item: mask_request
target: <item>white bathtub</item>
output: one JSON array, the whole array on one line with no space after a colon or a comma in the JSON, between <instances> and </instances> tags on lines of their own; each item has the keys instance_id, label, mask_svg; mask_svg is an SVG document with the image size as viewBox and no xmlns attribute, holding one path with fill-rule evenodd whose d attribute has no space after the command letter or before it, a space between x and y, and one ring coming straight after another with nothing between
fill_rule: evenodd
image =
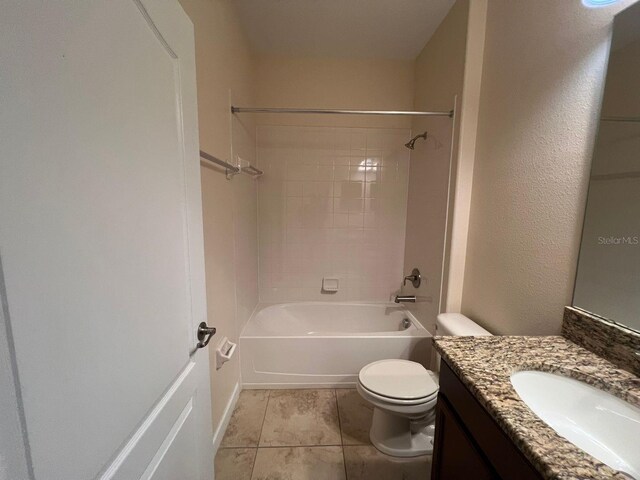
<instances>
[{"instance_id":1,"label":"white bathtub","mask_svg":"<svg viewBox=\"0 0 640 480\"><path fill-rule=\"evenodd\" d=\"M372 361L389 358L408 359L428 365L431 346L431 335L404 307L393 304L321 303L291 303L258 307L240 337L240 352L243 388L306 388L354 386L360 369ZM408 328L403 325L403 319L409 319Z\"/></svg>"}]
</instances>

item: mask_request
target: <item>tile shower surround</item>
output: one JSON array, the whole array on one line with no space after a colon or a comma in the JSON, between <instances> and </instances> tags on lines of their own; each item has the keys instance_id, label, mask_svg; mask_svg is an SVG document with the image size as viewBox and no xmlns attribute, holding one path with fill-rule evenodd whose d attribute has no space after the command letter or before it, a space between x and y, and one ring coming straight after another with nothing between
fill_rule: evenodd
<instances>
[{"instance_id":1,"label":"tile shower surround","mask_svg":"<svg viewBox=\"0 0 640 480\"><path fill-rule=\"evenodd\" d=\"M257 163L265 173L258 186L259 270L260 300L265 302L314 301L388 301L392 293L398 290L402 279L409 165L409 150L403 146L410 137L410 129L353 128L282 126L258 126L257 131ZM322 277L337 277L341 283L338 293L321 293Z\"/></svg>"}]
</instances>

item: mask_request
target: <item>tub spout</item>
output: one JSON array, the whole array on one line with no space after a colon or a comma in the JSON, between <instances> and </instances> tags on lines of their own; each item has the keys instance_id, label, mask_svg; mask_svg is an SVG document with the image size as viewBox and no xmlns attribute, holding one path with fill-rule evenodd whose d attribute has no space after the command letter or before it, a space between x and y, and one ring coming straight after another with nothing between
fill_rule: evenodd
<instances>
[{"instance_id":1,"label":"tub spout","mask_svg":"<svg viewBox=\"0 0 640 480\"><path fill-rule=\"evenodd\" d=\"M394 302L397 303L415 303L416 301L416 297L415 295L405 296L400 295L396 295L395 298Z\"/></svg>"}]
</instances>

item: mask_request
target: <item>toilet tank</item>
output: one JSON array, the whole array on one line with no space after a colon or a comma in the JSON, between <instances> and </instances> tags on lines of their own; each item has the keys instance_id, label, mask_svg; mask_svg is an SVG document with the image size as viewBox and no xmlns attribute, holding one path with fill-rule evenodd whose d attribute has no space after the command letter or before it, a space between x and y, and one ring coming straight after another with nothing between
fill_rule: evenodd
<instances>
[{"instance_id":1,"label":"toilet tank","mask_svg":"<svg viewBox=\"0 0 640 480\"><path fill-rule=\"evenodd\" d=\"M487 336L492 334L464 315L457 313L442 313L437 316L436 323L436 335L441 336Z\"/></svg>"},{"instance_id":2,"label":"toilet tank","mask_svg":"<svg viewBox=\"0 0 640 480\"><path fill-rule=\"evenodd\" d=\"M436 336L490 336L492 334L467 317L459 313L442 313L437 316L436 323ZM440 369L441 358L437 351L432 359L432 369L438 376Z\"/></svg>"}]
</instances>

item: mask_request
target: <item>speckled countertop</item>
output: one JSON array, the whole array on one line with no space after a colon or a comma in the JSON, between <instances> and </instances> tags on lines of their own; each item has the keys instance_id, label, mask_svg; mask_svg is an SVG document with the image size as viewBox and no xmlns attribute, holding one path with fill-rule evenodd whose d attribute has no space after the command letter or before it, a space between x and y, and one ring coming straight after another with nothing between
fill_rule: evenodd
<instances>
[{"instance_id":1,"label":"speckled countertop","mask_svg":"<svg viewBox=\"0 0 640 480\"><path fill-rule=\"evenodd\" d=\"M640 407L640 378L614 365L591 352L560 336L535 337L515 336L493 336L489 337L434 337L434 345L443 358L471 392L542 475L549 479L578 479L629 478L603 464L560 436L535 415L519 397L512 386L509 376L515 371L532 369L556 373L576 378L624 399Z\"/></svg>"}]
</instances>

